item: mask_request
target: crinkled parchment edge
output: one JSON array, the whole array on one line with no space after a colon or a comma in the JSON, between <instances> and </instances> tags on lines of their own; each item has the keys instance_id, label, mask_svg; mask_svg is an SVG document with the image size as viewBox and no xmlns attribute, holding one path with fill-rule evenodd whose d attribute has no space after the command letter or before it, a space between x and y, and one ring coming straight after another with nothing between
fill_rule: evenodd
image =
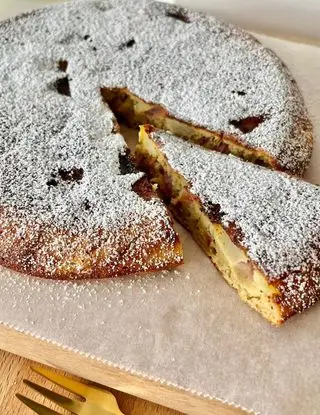
<instances>
[{"instance_id":1,"label":"crinkled parchment edge","mask_svg":"<svg viewBox=\"0 0 320 415\"><path fill-rule=\"evenodd\" d=\"M95 355L74 348L44 337L31 331L23 329L18 326L0 320L0 325L10 329L12 329L27 336L31 337L55 346L63 350L67 350L85 357L102 363L106 365L128 373L166 386L171 387L208 400L216 400L222 403L247 412L253 415L261 415L261 413L257 412L252 409L250 410L241 405L234 402L204 393L194 389L189 389L166 380L148 374L122 365L118 365L112 362Z\"/></svg>"}]
</instances>

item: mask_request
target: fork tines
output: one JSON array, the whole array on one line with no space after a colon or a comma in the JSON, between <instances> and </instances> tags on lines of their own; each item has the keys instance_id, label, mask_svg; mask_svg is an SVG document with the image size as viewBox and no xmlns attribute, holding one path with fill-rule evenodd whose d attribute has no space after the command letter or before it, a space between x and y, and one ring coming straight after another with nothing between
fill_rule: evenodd
<instances>
[{"instance_id":1,"label":"fork tines","mask_svg":"<svg viewBox=\"0 0 320 415\"><path fill-rule=\"evenodd\" d=\"M56 384L68 391L73 393L83 398L83 401L69 398L46 388L28 380L24 380L25 384L46 398L53 402L58 406L75 414L79 414L83 413L95 415L123 415L119 408L116 400L112 393L94 386L88 385L64 376L45 368L31 368L36 372ZM20 394L16 394L17 398L36 413L40 415L60 415L59 413Z\"/></svg>"}]
</instances>

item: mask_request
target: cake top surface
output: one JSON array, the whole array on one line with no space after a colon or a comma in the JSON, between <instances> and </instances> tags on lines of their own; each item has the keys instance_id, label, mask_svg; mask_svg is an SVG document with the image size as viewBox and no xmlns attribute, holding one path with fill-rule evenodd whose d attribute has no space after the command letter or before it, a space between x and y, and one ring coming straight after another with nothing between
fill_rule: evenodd
<instances>
[{"instance_id":1,"label":"cake top surface","mask_svg":"<svg viewBox=\"0 0 320 415\"><path fill-rule=\"evenodd\" d=\"M110 36L113 30L110 26L103 30L104 22L108 21L105 15L110 4L93 2L85 5L69 4L34 12L0 23L0 92L0 203L27 221L48 223L75 232L95 231L100 228L110 230L134 225L144 218L152 218L159 222L168 221L166 208L157 200L146 201L132 190L133 186L144 174L128 169L126 156L127 146L122 136L114 132L114 116L102 101L96 77L101 69L94 69L94 76L90 78L90 70L106 62L101 58L93 59L94 54L108 56ZM91 32L95 33L100 50L94 51L91 41L83 39ZM102 38L109 32L105 39L106 47L102 51ZM120 14L119 20L126 18ZM121 27L120 21L115 27Z\"/></svg>"},{"instance_id":2,"label":"cake top surface","mask_svg":"<svg viewBox=\"0 0 320 415\"><path fill-rule=\"evenodd\" d=\"M19 147L24 154L26 140L42 140L42 135L51 146L64 143L76 143L79 136L82 142L93 137L96 142L117 141L121 147L121 138L112 135L112 113L101 102L100 87L125 87L144 100L163 105L173 116L199 126L233 135L246 145L264 150L276 158L281 166L296 171L303 170L310 157L311 149L310 137L311 131L303 101L296 84L285 67L275 55L242 30L211 17L170 5L144 0L108 0L104 1L77 1L42 9L0 23L1 46L0 81L1 88L0 105L0 138L9 152L19 140ZM251 132L243 133L239 121L254 116L258 124ZM48 157L41 151L43 160ZM82 144L76 144L74 151Z\"/></svg>"},{"instance_id":3,"label":"cake top surface","mask_svg":"<svg viewBox=\"0 0 320 415\"><path fill-rule=\"evenodd\" d=\"M200 198L206 212L210 215L213 208L216 214L219 209L219 216L222 224L227 228L231 225L235 225L240 232L240 243L247 251L249 256L271 281L283 278L289 279L305 273L319 286L320 250L320 187L292 177L284 173L279 173L241 160L231 155L226 155L211 151L185 141L170 134L157 130L150 135L160 146L170 165L181 174L190 184L190 190Z\"/></svg>"},{"instance_id":4,"label":"cake top surface","mask_svg":"<svg viewBox=\"0 0 320 415\"><path fill-rule=\"evenodd\" d=\"M15 258L14 266L20 271L28 272L32 268L44 276L55 275L58 260L70 262L77 252L81 264L81 257L95 259L94 254L101 245L108 248L104 264L110 267L128 263L139 264L139 271L148 267L147 249L162 250L162 256L154 260L154 267L160 267L170 262L174 255L175 232L172 227L172 221L163 203L155 197L149 198L135 190L137 183L144 175L133 168L127 156L128 149L123 137L116 133L114 115L102 101L97 76L106 62L102 59L95 59L93 54L102 55L102 39L97 43L101 48L96 51L86 36L91 31L99 36L106 36L105 41L109 45L112 28L107 25L108 36L100 29L108 19L104 17L109 3L95 3L82 6L76 3L38 11L0 23L0 192L1 258Z\"/></svg>"}]
</instances>

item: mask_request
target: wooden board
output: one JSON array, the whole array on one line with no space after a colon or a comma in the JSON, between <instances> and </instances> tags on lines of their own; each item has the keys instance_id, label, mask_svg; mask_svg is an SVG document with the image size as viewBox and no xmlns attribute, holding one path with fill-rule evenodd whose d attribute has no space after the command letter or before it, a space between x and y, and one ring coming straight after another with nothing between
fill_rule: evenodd
<instances>
[{"instance_id":1,"label":"wooden board","mask_svg":"<svg viewBox=\"0 0 320 415\"><path fill-rule=\"evenodd\" d=\"M48 381L31 370L31 365L35 363L16 355L2 351L0 351L0 414L21 415L31 415L30 410L15 397L15 393L19 393L32 399L60 413L64 411L49 400L41 396L23 383L23 379L27 379L65 396L75 399L77 397ZM127 415L181 415L181 413L129 395L124 393L108 389L115 395L122 412Z\"/></svg>"},{"instance_id":2,"label":"wooden board","mask_svg":"<svg viewBox=\"0 0 320 415\"><path fill-rule=\"evenodd\" d=\"M112 367L98 361L62 348L50 343L48 343L6 327L0 324L0 349L28 358L55 368L60 369L78 376L143 399L192 415L231 415L244 414L245 412L216 400L207 400L197 396L189 394L181 390L157 383L128 373L117 368Z\"/></svg>"},{"instance_id":3,"label":"wooden board","mask_svg":"<svg viewBox=\"0 0 320 415\"><path fill-rule=\"evenodd\" d=\"M26 334L19 333L0 324L0 348L25 357L67 371L76 375L99 383L141 398L155 402L175 409L188 414L205 414L226 415L239 414L244 412L222 403L216 400L207 400L172 387L157 383L105 364L101 362L37 339Z\"/></svg>"}]
</instances>

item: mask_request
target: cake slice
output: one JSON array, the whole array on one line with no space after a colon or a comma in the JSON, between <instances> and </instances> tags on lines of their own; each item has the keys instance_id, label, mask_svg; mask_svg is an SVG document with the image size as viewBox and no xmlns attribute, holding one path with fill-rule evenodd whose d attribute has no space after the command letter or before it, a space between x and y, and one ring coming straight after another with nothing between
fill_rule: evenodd
<instances>
[{"instance_id":1,"label":"cake slice","mask_svg":"<svg viewBox=\"0 0 320 415\"><path fill-rule=\"evenodd\" d=\"M319 187L282 173L277 172L244 161L231 155L227 155L212 151L188 142L171 134L147 125L141 128L136 154L139 164L159 186L160 191L177 219L186 227L223 275L227 282L237 290L240 297L272 323L279 325L289 317L306 309L315 303L320 295L320 191Z\"/></svg>"}]
</instances>

